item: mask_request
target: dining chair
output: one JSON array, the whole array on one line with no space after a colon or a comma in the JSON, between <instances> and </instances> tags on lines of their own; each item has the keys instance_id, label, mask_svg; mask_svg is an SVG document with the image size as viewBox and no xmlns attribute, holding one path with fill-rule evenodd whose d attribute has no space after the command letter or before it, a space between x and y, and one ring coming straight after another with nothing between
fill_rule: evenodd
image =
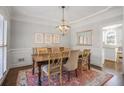
<instances>
[{"instance_id":1,"label":"dining chair","mask_svg":"<svg viewBox=\"0 0 124 93\"><path fill-rule=\"evenodd\" d=\"M50 86L50 84L51 76L54 75L55 76L59 74L59 77L60 85L62 85L62 53L60 52L53 52L55 53L50 53L49 56L48 65L46 65L41 68L43 73L43 77L44 75L44 74L48 76L48 82Z\"/></svg>"},{"instance_id":2,"label":"dining chair","mask_svg":"<svg viewBox=\"0 0 124 93\"><path fill-rule=\"evenodd\" d=\"M76 78L78 75L77 74L78 62L79 50L73 50L70 52L70 56L67 62L64 66L64 70L68 72L68 79L70 82L70 73L73 71L75 71Z\"/></svg>"},{"instance_id":3,"label":"dining chair","mask_svg":"<svg viewBox=\"0 0 124 93\"><path fill-rule=\"evenodd\" d=\"M59 47L53 47L52 49L52 53L57 53L61 52Z\"/></svg>"},{"instance_id":4,"label":"dining chair","mask_svg":"<svg viewBox=\"0 0 124 93\"><path fill-rule=\"evenodd\" d=\"M67 63L67 61L70 57L70 50L66 50L62 51L63 64L63 65Z\"/></svg>"},{"instance_id":5,"label":"dining chair","mask_svg":"<svg viewBox=\"0 0 124 93\"><path fill-rule=\"evenodd\" d=\"M52 48L47 48L47 52L50 53L52 52Z\"/></svg>"},{"instance_id":6,"label":"dining chair","mask_svg":"<svg viewBox=\"0 0 124 93\"><path fill-rule=\"evenodd\" d=\"M90 49L84 49L82 55L82 56L81 69L85 70L84 69L85 67L87 71L88 68L88 64L90 55Z\"/></svg>"},{"instance_id":7,"label":"dining chair","mask_svg":"<svg viewBox=\"0 0 124 93\"><path fill-rule=\"evenodd\" d=\"M61 52L64 51L64 47L61 47L59 48Z\"/></svg>"},{"instance_id":8,"label":"dining chair","mask_svg":"<svg viewBox=\"0 0 124 93\"><path fill-rule=\"evenodd\" d=\"M40 48L33 48L33 55L40 56L44 56L44 58L47 54L48 56L48 53L47 48L42 48L38 47ZM38 67L36 62L33 62L33 75L36 71L37 73L37 67Z\"/></svg>"},{"instance_id":9,"label":"dining chair","mask_svg":"<svg viewBox=\"0 0 124 93\"><path fill-rule=\"evenodd\" d=\"M48 53L47 48L36 48L36 52L38 56L39 55L40 57L40 55L44 55Z\"/></svg>"}]
</instances>

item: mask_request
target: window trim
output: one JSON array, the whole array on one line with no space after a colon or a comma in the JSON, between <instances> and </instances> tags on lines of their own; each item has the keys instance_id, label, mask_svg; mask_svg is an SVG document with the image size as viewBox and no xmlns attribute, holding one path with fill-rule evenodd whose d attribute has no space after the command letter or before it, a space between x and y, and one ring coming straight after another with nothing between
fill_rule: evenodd
<instances>
[{"instance_id":1,"label":"window trim","mask_svg":"<svg viewBox=\"0 0 124 93\"><path fill-rule=\"evenodd\" d=\"M82 46L92 46L92 32L94 30L85 30L83 31L77 32L77 45ZM78 34L82 33L86 33L89 32L91 33L91 37L90 40L91 38L90 42L91 44L87 44L89 43L85 44L80 44L80 35Z\"/></svg>"}]
</instances>

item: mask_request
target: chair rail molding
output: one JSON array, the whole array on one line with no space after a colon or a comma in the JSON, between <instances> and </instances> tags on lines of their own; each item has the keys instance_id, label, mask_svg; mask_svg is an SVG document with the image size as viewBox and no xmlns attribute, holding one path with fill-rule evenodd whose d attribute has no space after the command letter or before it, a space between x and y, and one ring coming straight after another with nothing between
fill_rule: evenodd
<instances>
[{"instance_id":1,"label":"chair rail molding","mask_svg":"<svg viewBox=\"0 0 124 93\"><path fill-rule=\"evenodd\" d=\"M33 48L15 48L13 49L8 49L7 53L8 52L12 52L17 51L23 51L23 53L25 49L26 50L28 51L32 49Z\"/></svg>"}]
</instances>

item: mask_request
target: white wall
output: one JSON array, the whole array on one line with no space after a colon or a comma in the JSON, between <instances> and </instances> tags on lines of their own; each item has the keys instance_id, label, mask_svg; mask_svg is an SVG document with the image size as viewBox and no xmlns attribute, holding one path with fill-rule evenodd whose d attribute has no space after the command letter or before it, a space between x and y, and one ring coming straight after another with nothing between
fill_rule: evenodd
<instances>
[{"instance_id":1,"label":"white wall","mask_svg":"<svg viewBox=\"0 0 124 93\"><path fill-rule=\"evenodd\" d=\"M45 44L35 44L34 41L34 33L38 32L51 33L56 34L56 33L60 34L60 32L56 30L56 27L51 26L47 25L32 23L30 23L26 21L11 20L11 26L12 24L11 33L11 57L12 67L22 66L26 65L30 65L32 64L32 60L31 56L32 52L32 47L46 47L61 46L70 47L70 34L68 33L67 35L63 36L62 37L61 42L60 40L60 44L53 44L49 45ZM24 61L20 62L17 60L20 58L24 58Z\"/></svg>"},{"instance_id":2,"label":"white wall","mask_svg":"<svg viewBox=\"0 0 124 93\"><path fill-rule=\"evenodd\" d=\"M9 57L10 53L9 55L10 51L9 53L10 45L10 32L11 34L10 29L10 7L0 7L0 15L4 16L4 19L7 20L7 33L8 31L7 36L7 52L8 50L7 55L7 71L2 79L1 81L0 79L0 86L7 73L10 67L11 63L9 60L10 60L10 55Z\"/></svg>"},{"instance_id":3,"label":"white wall","mask_svg":"<svg viewBox=\"0 0 124 93\"><path fill-rule=\"evenodd\" d=\"M104 55L104 59L115 61L116 61L116 48L112 48L106 47L107 48L103 48Z\"/></svg>"},{"instance_id":4,"label":"white wall","mask_svg":"<svg viewBox=\"0 0 124 93\"><path fill-rule=\"evenodd\" d=\"M73 30L71 34L71 42L72 40L71 45L72 49L77 49L84 50L82 49L87 48L91 49L91 64L92 64L102 67L103 61L103 57L102 57L104 53L105 55L105 57L109 57L105 53L107 52L103 53L104 51L103 52L102 36L102 27L109 25L117 24L118 23L122 23L122 14L120 15L109 17L109 16L105 11L106 15L104 14L98 15L98 20L96 15L95 18L91 18L91 21L89 18L87 21L85 19L83 23L82 21L82 26L81 23L79 27L78 25L75 29L74 27ZM90 30L88 29L93 30L92 35L92 46L81 46L77 45L77 40L76 33L81 31ZM109 51L109 55L110 54L109 56L111 55L114 53ZM114 13L112 12L111 14L111 12L108 14L114 15L115 11ZM123 12L121 11L120 11L121 13ZM108 18L106 17L107 15L108 17ZM94 21L95 19L96 21L96 22ZM107 50L109 50L108 48ZM86 25L85 23L86 22Z\"/></svg>"},{"instance_id":5,"label":"white wall","mask_svg":"<svg viewBox=\"0 0 124 93\"><path fill-rule=\"evenodd\" d=\"M11 37L12 37L11 40L12 41L11 44L11 49L22 48L27 48L38 47L42 46L40 47L53 46L57 46L55 45L39 44L34 44L34 34L37 32L51 33L55 33L56 35L56 33L60 34L59 31L57 31L55 27L43 25L24 22L20 21L12 20L11 23L12 27L11 30L12 30L11 34L12 32ZM69 32L68 34L63 37L62 36L62 41L59 42L61 43L57 45L60 45L66 46L68 47L70 46L69 41Z\"/></svg>"}]
</instances>

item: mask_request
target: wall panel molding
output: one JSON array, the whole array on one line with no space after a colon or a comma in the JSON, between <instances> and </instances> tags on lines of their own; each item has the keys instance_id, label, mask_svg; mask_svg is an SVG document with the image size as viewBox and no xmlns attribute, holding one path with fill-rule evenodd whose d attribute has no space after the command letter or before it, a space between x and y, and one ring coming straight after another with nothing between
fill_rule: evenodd
<instances>
[{"instance_id":1,"label":"wall panel molding","mask_svg":"<svg viewBox=\"0 0 124 93\"><path fill-rule=\"evenodd\" d=\"M9 49L8 51L8 55L10 59L9 60L9 61L11 64L10 68L18 67L23 66L32 65L32 48L19 48L17 49ZM19 59L21 59L24 58L24 61L19 61Z\"/></svg>"}]
</instances>

